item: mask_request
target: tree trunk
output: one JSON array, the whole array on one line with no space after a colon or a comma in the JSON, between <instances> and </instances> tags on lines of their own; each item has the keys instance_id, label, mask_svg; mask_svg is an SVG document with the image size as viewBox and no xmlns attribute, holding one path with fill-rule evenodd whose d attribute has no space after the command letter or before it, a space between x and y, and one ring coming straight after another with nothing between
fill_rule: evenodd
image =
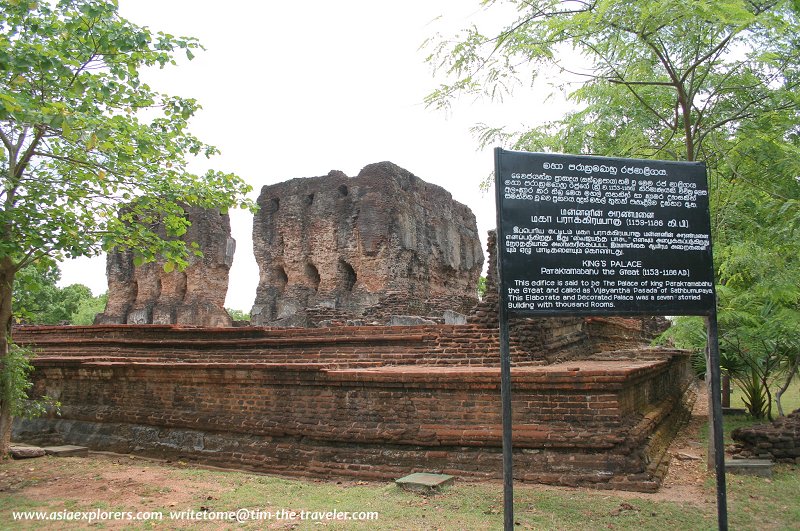
<instances>
[{"instance_id":1,"label":"tree trunk","mask_svg":"<svg viewBox=\"0 0 800 531\"><path fill-rule=\"evenodd\" d=\"M787 377L784 383L778 391L776 392L775 399L778 411L778 415L782 417L785 416L784 413L781 402L782 395L787 391L790 384L795 375L800 367L800 356L797 356L794 362L790 368L788 372Z\"/></svg>"},{"instance_id":2,"label":"tree trunk","mask_svg":"<svg viewBox=\"0 0 800 531\"><path fill-rule=\"evenodd\" d=\"M721 399L722 407L730 408L731 385L730 384L730 375L726 372L721 375L722 390L722 394Z\"/></svg>"},{"instance_id":3,"label":"tree trunk","mask_svg":"<svg viewBox=\"0 0 800 531\"><path fill-rule=\"evenodd\" d=\"M9 352L9 344L11 337L12 313L12 301L13 285L16 269L13 263L7 256L0 260L0 375L4 374L6 367L6 358ZM4 459L8 456L10 444L12 420L13 422L11 404L9 400L9 391L0 384L0 423L0 459Z\"/></svg>"}]
</instances>

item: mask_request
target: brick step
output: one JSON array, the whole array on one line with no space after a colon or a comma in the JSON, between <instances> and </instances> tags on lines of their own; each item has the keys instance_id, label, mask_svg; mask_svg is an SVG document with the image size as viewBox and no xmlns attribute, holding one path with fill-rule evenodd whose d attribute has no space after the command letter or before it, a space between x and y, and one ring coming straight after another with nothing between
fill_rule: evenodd
<instances>
[{"instance_id":1,"label":"brick step","mask_svg":"<svg viewBox=\"0 0 800 531\"><path fill-rule=\"evenodd\" d=\"M499 363L499 355L467 353L454 354L430 353L426 351L413 353L407 352L361 353L356 355L331 353L325 354L299 353L295 356L275 355L268 353L243 355L239 354L235 356L236 361L246 363L254 362L267 363L292 364L306 363L343 364L354 365L360 363L383 365L412 364L433 365L493 365ZM118 356L111 354L92 354L84 351L74 352L53 351L44 356L38 356L39 360L62 360L71 359L77 362L168 362L175 363L222 362L226 363L235 358L225 352L211 355L179 356L169 356L162 353L155 355L151 352L147 354ZM515 364L535 364L542 363L523 359L514 359Z\"/></svg>"}]
</instances>

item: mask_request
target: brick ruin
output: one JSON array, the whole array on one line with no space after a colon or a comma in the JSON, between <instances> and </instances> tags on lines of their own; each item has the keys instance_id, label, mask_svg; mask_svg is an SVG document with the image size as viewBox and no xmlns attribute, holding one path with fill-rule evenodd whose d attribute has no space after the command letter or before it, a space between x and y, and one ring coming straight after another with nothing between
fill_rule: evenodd
<instances>
[{"instance_id":1,"label":"brick ruin","mask_svg":"<svg viewBox=\"0 0 800 531\"><path fill-rule=\"evenodd\" d=\"M36 444L79 444L98 450L138 454L287 475L392 480L413 472L438 472L474 479L501 478L502 456L497 329L469 325L377 326L322 328L202 328L167 326L26 327L16 330L16 342L36 346L34 395L49 395L62 403L60 416L16 421L14 439ZM512 361L515 477L519 480L560 485L656 491L669 463L666 447L691 408L692 373L686 352L644 348L586 355L584 359L548 364L512 343Z\"/></svg>"},{"instance_id":2,"label":"brick ruin","mask_svg":"<svg viewBox=\"0 0 800 531\"><path fill-rule=\"evenodd\" d=\"M253 324L261 326L312 326L335 324L388 324L394 316L414 315L441 322L445 310L466 313L477 303L476 285L483 265L483 256L474 215L469 208L453 200L450 193L389 162L366 165L355 178L335 170L322 177L299 178L263 187L258 202L260 210L256 215L253 228L254 253L260 270L260 278L251 318Z\"/></svg>"},{"instance_id":3,"label":"brick ruin","mask_svg":"<svg viewBox=\"0 0 800 531\"><path fill-rule=\"evenodd\" d=\"M633 318L609 317L576 318L559 317L555 318L513 318L508 322L511 340L532 356L547 364L585 358L590 352L607 352L639 347L646 345L670 325L664 317ZM499 326L499 299L496 264L496 231L489 231L487 247L488 261L485 296L470 312L467 322L496 330Z\"/></svg>"},{"instance_id":4,"label":"brick ruin","mask_svg":"<svg viewBox=\"0 0 800 531\"><path fill-rule=\"evenodd\" d=\"M366 167L355 179L334 171L326 177L290 181L263 189L253 235L262 277L253 314L269 327L214 328L189 326L114 324L85 327L20 327L13 332L16 343L36 347L33 395L53 397L61 402L61 415L15 422L14 439L38 444L81 444L93 449L170 458L286 475L390 480L415 472L440 472L466 478L501 478L502 472L499 358L495 272L490 267L487 296L470 310L465 324L442 324L441 309L466 309L482 260L471 213L445 193L388 162ZM511 323L515 478L522 481L645 491L657 490L668 463L667 445L692 408L693 376L687 352L647 346L658 319L518 319ZM126 297L127 305L109 306L118 323L130 322L130 313L157 306L161 296ZM427 324L387 326L393 315L428 316ZM489 238L490 264L494 264L493 239Z\"/></svg>"},{"instance_id":5,"label":"brick ruin","mask_svg":"<svg viewBox=\"0 0 800 531\"><path fill-rule=\"evenodd\" d=\"M800 464L800 408L786 416L777 419L771 423L761 424L745 427L740 427L732 431L731 437L735 443L733 451L734 457L743 458L759 458L773 460L777 462L794 463Z\"/></svg>"},{"instance_id":6,"label":"brick ruin","mask_svg":"<svg viewBox=\"0 0 800 531\"><path fill-rule=\"evenodd\" d=\"M235 250L235 241L231 236L230 220L227 214L196 207L186 207L186 217L191 224L181 239L188 243L197 243L203 257L189 256L189 267L182 271L165 272L162 260L134 267L134 256L132 250L115 250L107 254L108 301L104 312L96 316L95 324L179 324L218 327L232 326L232 320L224 308L228 285L229 273Z\"/></svg>"}]
</instances>

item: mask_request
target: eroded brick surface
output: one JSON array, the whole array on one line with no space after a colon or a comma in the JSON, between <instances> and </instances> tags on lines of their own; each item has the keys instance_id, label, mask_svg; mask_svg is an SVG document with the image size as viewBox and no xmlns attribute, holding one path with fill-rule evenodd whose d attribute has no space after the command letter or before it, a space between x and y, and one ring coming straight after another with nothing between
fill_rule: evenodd
<instances>
[{"instance_id":1,"label":"eroded brick surface","mask_svg":"<svg viewBox=\"0 0 800 531\"><path fill-rule=\"evenodd\" d=\"M165 272L162 261L135 266L133 252L129 250L110 252L107 257L108 301L104 312L96 317L95 324L177 324L207 326L232 326L232 320L225 310L224 305L228 287L229 271L233 261L235 241L231 236L229 215L213 210L189 207L185 210L191 225L181 239L188 243L197 243L203 256L190 256L186 270Z\"/></svg>"},{"instance_id":2,"label":"eroded brick surface","mask_svg":"<svg viewBox=\"0 0 800 531\"><path fill-rule=\"evenodd\" d=\"M453 200L450 193L389 162L367 165L355 178L335 170L325 176L295 179L263 187L258 202L261 209L254 219L253 236L255 257L260 269L260 278L251 318L254 325L285 326L316 326L325 321L345 322L349 320L385 324L391 315L427 316L440 318L446 309L466 313L477 302L476 289L483 258L474 215L469 208Z\"/></svg>"},{"instance_id":3,"label":"eroded brick surface","mask_svg":"<svg viewBox=\"0 0 800 531\"><path fill-rule=\"evenodd\" d=\"M476 325L372 326L319 329L207 328L119 325L100 327L26 327L15 330L17 343L37 345L34 394L47 394L62 402L61 417L17 422L15 437L26 442L79 444L99 450L141 453L286 474L391 479L422 470L471 477L498 478L502 470L499 375L496 332ZM520 479L545 483L654 490L664 473L666 444L687 410L691 372L687 355L678 351L651 349L543 365L515 347L512 370L515 462Z\"/></svg>"},{"instance_id":4,"label":"eroded brick surface","mask_svg":"<svg viewBox=\"0 0 800 531\"><path fill-rule=\"evenodd\" d=\"M739 428L733 431L731 436L735 443L734 453L740 457L747 458L763 458L770 459L780 462L800 463L800 409L784 417L778 418L774 422Z\"/></svg>"}]
</instances>

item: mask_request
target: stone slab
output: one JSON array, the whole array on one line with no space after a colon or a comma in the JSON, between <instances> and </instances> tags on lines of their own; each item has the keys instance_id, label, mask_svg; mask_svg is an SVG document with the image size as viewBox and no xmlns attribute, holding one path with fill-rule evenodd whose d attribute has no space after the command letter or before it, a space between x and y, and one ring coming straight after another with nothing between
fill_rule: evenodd
<instances>
[{"instance_id":1,"label":"stone slab","mask_svg":"<svg viewBox=\"0 0 800 531\"><path fill-rule=\"evenodd\" d=\"M83 446L69 445L63 445L61 446L51 446L43 448L47 455L52 455L55 457L69 457L71 456L84 457L88 456L88 448Z\"/></svg>"},{"instance_id":2,"label":"stone slab","mask_svg":"<svg viewBox=\"0 0 800 531\"><path fill-rule=\"evenodd\" d=\"M422 492L436 491L443 487L452 485L454 481L454 476L442 474L422 473L414 473L396 480L395 483L404 489Z\"/></svg>"},{"instance_id":3,"label":"stone slab","mask_svg":"<svg viewBox=\"0 0 800 531\"><path fill-rule=\"evenodd\" d=\"M730 460L726 460L725 465L726 472L731 474L748 475L763 477L772 477L773 473L772 465L772 461L764 459L734 459Z\"/></svg>"},{"instance_id":4,"label":"stone slab","mask_svg":"<svg viewBox=\"0 0 800 531\"><path fill-rule=\"evenodd\" d=\"M9 450L10 455L15 459L22 459L40 457L45 455L46 453L44 449L39 447L32 446L12 445Z\"/></svg>"},{"instance_id":5,"label":"stone slab","mask_svg":"<svg viewBox=\"0 0 800 531\"><path fill-rule=\"evenodd\" d=\"M462 314L451 310L445 310L443 313L444 323L447 325L462 325L467 324L468 319L467 315Z\"/></svg>"},{"instance_id":6,"label":"stone slab","mask_svg":"<svg viewBox=\"0 0 800 531\"><path fill-rule=\"evenodd\" d=\"M748 412L744 409L740 408L726 407L722 407L722 411L723 415L743 416Z\"/></svg>"},{"instance_id":7,"label":"stone slab","mask_svg":"<svg viewBox=\"0 0 800 531\"><path fill-rule=\"evenodd\" d=\"M435 321L418 316L404 315L391 315L389 319L388 326L410 326L427 325L436 324Z\"/></svg>"}]
</instances>

